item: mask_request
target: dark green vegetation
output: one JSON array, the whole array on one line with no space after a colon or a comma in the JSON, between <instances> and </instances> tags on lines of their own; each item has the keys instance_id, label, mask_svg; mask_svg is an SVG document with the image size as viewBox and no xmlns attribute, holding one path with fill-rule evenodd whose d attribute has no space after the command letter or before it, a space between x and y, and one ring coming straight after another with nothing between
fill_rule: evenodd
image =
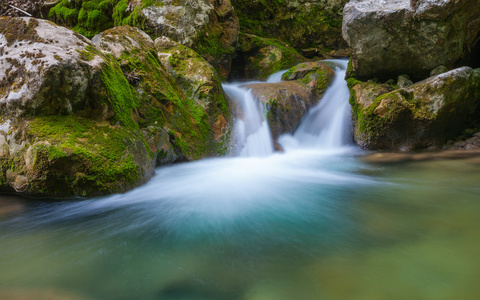
<instances>
[{"instance_id":1,"label":"dark green vegetation","mask_svg":"<svg viewBox=\"0 0 480 300\"><path fill-rule=\"evenodd\" d=\"M234 59L232 69L233 76L241 78L250 78L265 79L273 73L292 67L301 62L308 60L301 55L292 47L277 39L263 38L255 35L240 33L237 51L237 57Z\"/></svg>"},{"instance_id":2,"label":"dark green vegetation","mask_svg":"<svg viewBox=\"0 0 480 300\"><path fill-rule=\"evenodd\" d=\"M240 27L242 32L264 37L280 39L298 49L313 47L318 47L326 51L342 47L346 47L341 35L342 13L343 6L347 1L343 0L336 3L332 1L328 3L317 1L307 1L303 3L286 0L259 1L253 0L232 0L232 4L235 8L236 13L239 19Z\"/></svg>"},{"instance_id":3,"label":"dark green vegetation","mask_svg":"<svg viewBox=\"0 0 480 300\"><path fill-rule=\"evenodd\" d=\"M142 0L142 5L136 6L133 10L128 11L129 0L61 0L57 5L50 10L49 14L49 18L58 23L69 27L81 34L89 38L107 29L115 26L124 25L141 26L143 21L138 12L143 8L147 6L153 5L155 1L151 0Z\"/></svg>"}]
</instances>

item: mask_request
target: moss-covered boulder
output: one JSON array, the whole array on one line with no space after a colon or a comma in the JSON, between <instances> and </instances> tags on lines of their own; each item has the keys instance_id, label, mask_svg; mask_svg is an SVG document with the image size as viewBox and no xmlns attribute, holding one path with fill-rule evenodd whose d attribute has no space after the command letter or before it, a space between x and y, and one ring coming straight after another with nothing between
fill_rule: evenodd
<instances>
[{"instance_id":1,"label":"moss-covered boulder","mask_svg":"<svg viewBox=\"0 0 480 300\"><path fill-rule=\"evenodd\" d=\"M463 67L427 79L404 88L396 89L392 86L360 81L350 78L348 82L351 94L350 101L353 110L354 128L354 137L356 141L363 149L410 150L431 147L439 147L448 140L460 135L463 129L468 128L473 120L473 115L480 102L480 69L472 69L468 67Z\"/></svg>"},{"instance_id":2,"label":"moss-covered boulder","mask_svg":"<svg viewBox=\"0 0 480 300\"><path fill-rule=\"evenodd\" d=\"M239 31L239 25L237 17L229 0L122 0L118 1L106 0L79 0L73 1L63 0L50 10L50 19L72 28L78 32L90 38L106 29L122 25L129 25L138 27L154 37L167 36L183 45L191 47L212 64L222 77L226 78L230 71L230 67Z\"/></svg>"},{"instance_id":3,"label":"moss-covered boulder","mask_svg":"<svg viewBox=\"0 0 480 300\"><path fill-rule=\"evenodd\" d=\"M149 142L156 145L155 149L162 149L161 153L158 157L159 163L163 163L181 160L190 160L227 153L230 127L228 122L229 116L227 101L223 94L218 76L212 66L191 49L180 45L170 40L174 47L167 50L165 47L158 46L161 52L157 52L155 44L149 36L137 28L126 26L121 26L107 30L93 39L95 44L106 53L111 53L119 62L131 85L138 92L138 114L137 121L141 128L148 128L147 136L153 139Z\"/></svg>"},{"instance_id":4,"label":"moss-covered boulder","mask_svg":"<svg viewBox=\"0 0 480 300\"><path fill-rule=\"evenodd\" d=\"M294 80L300 83L306 84L308 86L312 89L313 97L319 99L323 96L323 94L333 80L335 74L331 67L326 64L322 62L305 62L297 65L291 68L286 72L282 76L282 80Z\"/></svg>"},{"instance_id":5,"label":"moss-covered boulder","mask_svg":"<svg viewBox=\"0 0 480 300\"><path fill-rule=\"evenodd\" d=\"M297 52L294 48L278 40L265 38L249 34L241 33L238 42L237 53L232 66L232 78L249 79L265 79L272 74L281 70L289 68L297 64L308 60Z\"/></svg>"},{"instance_id":6,"label":"moss-covered boulder","mask_svg":"<svg viewBox=\"0 0 480 300\"><path fill-rule=\"evenodd\" d=\"M271 133L275 143L280 134L287 133L293 133L300 123L307 110L319 102L324 92L333 79L334 73L332 69L319 61L314 63L302 63L288 70L284 75L284 79L289 80L276 83L259 83L246 85L245 88L251 89L253 96L265 105L267 111L266 116L269 123Z\"/></svg>"},{"instance_id":7,"label":"moss-covered boulder","mask_svg":"<svg viewBox=\"0 0 480 300\"><path fill-rule=\"evenodd\" d=\"M101 53L85 38L70 30L47 21L30 18L18 18L0 17L0 191L17 191L32 195L52 196L95 195L125 191L147 181L153 173L155 153L149 148L135 120L137 113L135 91L131 89L117 61Z\"/></svg>"},{"instance_id":8,"label":"moss-covered boulder","mask_svg":"<svg viewBox=\"0 0 480 300\"><path fill-rule=\"evenodd\" d=\"M219 76L215 70L209 63L193 50L189 48L171 41L166 37L156 39L155 43L159 58L165 68L172 76L180 88L196 108L195 117L202 122L201 129L204 133L203 147L205 145L208 155L215 155L227 153L231 141L230 136L233 125L233 118L231 117L228 100L223 90Z\"/></svg>"},{"instance_id":9,"label":"moss-covered boulder","mask_svg":"<svg viewBox=\"0 0 480 300\"><path fill-rule=\"evenodd\" d=\"M347 47L341 35L342 14L343 7L349 0L328 0L324 1L312 0L273 0L269 1L253 0L231 0L240 22L241 30L246 33L252 34L263 37L279 39L289 44L298 49L316 48L322 52Z\"/></svg>"},{"instance_id":10,"label":"moss-covered boulder","mask_svg":"<svg viewBox=\"0 0 480 300\"><path fill-rule=\"evenodd\" d=\"M343 21L343 35L351 49L354 77L361 80L367 80L373 78L384 80L403 74L408 74L413 80L420 80L426 78L434 68L443 65L451 70L464 57L477 42L480 31L480 0L452 1L404 0L398 1L354 0L345 5Z\"/></svg>"}]
</instances>

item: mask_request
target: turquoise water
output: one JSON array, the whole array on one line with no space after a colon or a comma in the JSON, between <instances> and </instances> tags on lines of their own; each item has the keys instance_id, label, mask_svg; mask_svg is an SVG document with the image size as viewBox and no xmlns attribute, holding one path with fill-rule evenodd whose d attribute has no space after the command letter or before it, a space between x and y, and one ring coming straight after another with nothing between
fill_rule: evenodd
<instances>
[{"instance_id":1,"label":"turquoise water","mask_svg":"<svg viewBox=\"0 0 480 300\"><path fill-rule=\"evenodd\" d=\"M128 193L103 198L61 202L20 200L7 196L0 197L0 299L213 299L270 300L315 299L478 299L480 271L480 160L477 156L454 160L442 159L392 163L374 162L352 148L336 154L314 151L295 151L263 158L221 158L182 164L157 169L157 175L147 184Z\"/></svg>"}]
</instances>

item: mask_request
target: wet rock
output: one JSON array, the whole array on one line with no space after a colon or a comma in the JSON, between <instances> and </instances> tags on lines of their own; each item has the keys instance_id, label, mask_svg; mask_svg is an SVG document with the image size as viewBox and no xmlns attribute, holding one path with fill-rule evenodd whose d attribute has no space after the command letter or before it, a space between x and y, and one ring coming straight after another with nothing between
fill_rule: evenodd
<instances>
[{"instance_id":1,"label":"wet rock","mask_svg":"<svg viewBox=\"0 0 480 300\"><path fill-rule=\"evenodd\" d=\"M248 79L265 79L272 74L281 70L292 67L299 63L308 60L302 56L292 47L278 40L272 39L262 38L258 36L247 34L240 34L236 57L233 64L232 75L233 78Z\"/></svg>"},{"instance_id":2,"label":"wet rock","mask_svg":"<svg viewBox=\"0 0 480 300\"><path fill-rule=\"evenodd\" d=\"M276 141L280 134L287 133L293 133L308 110L319 102L324 92L328 88L334 77L334 71L327 65L321 62L309 62L307 63L301 63L288 70L282 77L285 81L277 83L262 83L245 85L245 87L252 90L252 94L262 103L266 106L266 116L269 123L271 133L275 143L276 148L280 149Z\"/></svg>"},{"instance_id":3,"label":"wet rock","mask_svg":"<svg viewBox=\"0 0 480 300\"><path fill-rule=\"evenodd\" d=\"M0 219L10 216L14 214L22 212L25 208L25 201L22 199L17 198L12 196L0 196Z\"/></svg>"},{"instance_id":4,"label":"wet rock","mask_svg":"<svg viewBox=\"0 0 480 300\"><path fill-rule=\"evenodd\" d=\"M473 45L480 31L480 4L479 0L455 1L436 1L420 0L416 1L402 0L394 1L354 0L345 5L342 29L344 38L350 46L354 77L361 80L367 80L374 77L384 80L403 74L408 74L413 80L420 80L429 76L431 70L440 65L452 69L455 65L469 50Z\"/></svg>"},{"instance_id":5,"label":"wet rock","mask_svg":"<svg viewBox=\"0 0 480 300\"><path fill-rule=\"evenodd\" d=\"M303 116L309 108L319 101L312 97L311 89L307 86L296 81L287 81L278 83L263 83L246 85L245 87L252 90L253 95L262 103L267 106L267 119L269 124L272 137L275 142L281 133L294 132L301 120Z\"/></svg>"},{"instance_id":6,"label":"wet rock","mask_svg":"<svg viewBox=\"0 0 480 300\"><path fill-rule=\"evenodd\" d=\"M373 149L408 150L431 147L441 147L447 140L458 136L461 132L472 120L476 108L480 102L480 69L472 69L468 67L462 67L427 79L407 87L387 92L390 88L377 84L360 82L353 79L348 80L351 95L350 102L352 106L354 119L354 136L356 141L362 148Z\"/></svg>"},{"instance_id":7,"label":"wet rock","mask_svg":"<svg viewBox=\"0 0 480 300\"><path fill-rule=\"evenodd\" d=\"M326 64L322 62L304 62L306 63L301 63L290 69L282 75L282 80L294 80L301 83L305 84L311 88L313 92L312 97L320 99L325 91L333 80L335 74L331 67Z\"/></svg>"}]
</instances>

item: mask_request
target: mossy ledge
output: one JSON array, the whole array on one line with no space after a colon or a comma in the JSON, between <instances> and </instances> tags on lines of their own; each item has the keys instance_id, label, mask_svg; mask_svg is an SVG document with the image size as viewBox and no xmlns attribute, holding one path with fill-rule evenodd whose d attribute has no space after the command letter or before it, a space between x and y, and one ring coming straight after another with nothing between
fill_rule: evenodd
<instances>
[{"instance_id":1,"label":"mossy ledge","mask_svg":"<svg viewBox=\"0 0 480 300\"><path fill-rule=\"evenodd\" d=\"M113 126L105 122L99 122L86 118L71 116L50 116L34 118L28 121L28 135L31 145L26 149L24 157L28 157L29 163L21 160L12 160L14 170L30 179L25 191L28 195L37 196L48 196L65 197L73 195L82 196L93 196L126 191L148 180L153 173L153 155L146 150L140 131L133 129L129 129L119 126Z\"/></svg>"}]
</instances>

